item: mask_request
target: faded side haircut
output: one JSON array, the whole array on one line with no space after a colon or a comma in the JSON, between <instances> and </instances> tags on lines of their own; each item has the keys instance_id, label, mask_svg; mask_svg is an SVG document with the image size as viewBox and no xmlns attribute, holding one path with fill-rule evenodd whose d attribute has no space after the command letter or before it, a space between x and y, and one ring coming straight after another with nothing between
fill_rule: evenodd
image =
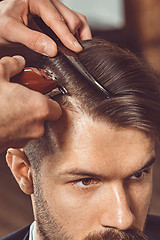
<instances>
[{"instance_id":1,"label":"faded side haircut","mask_svg":"<svg viewBox=\"0 0 160 240\"><path fill-rule=\"evenodd\" d=\"M53 58L42 57L36 65L36 66L50 69L54 72L59 83L67 89L69 94L67 95L60 95L54 98L60 104L63 109L69 109L87 114L94 119L105 121L113 124L118 127L133 127L143 131L147 134L159 137L160 125L160 93L159 89L158 78L145 61L138 58L132 53L130 51L122 49L104 40L94 39L93 40L83 41L82 44L85 49L77 54L82 62L95 79L103 85L111 94L111 98L107 99L100 91L96 89L87 81L59 54ZM34 168L38 169L41 161L45 156L47 154L54 154L53 137L50 128L49 123L46 123L45 134L41 139L30 141L28 145L25 148L25 152Z\"/></svg>"}]
</instances>

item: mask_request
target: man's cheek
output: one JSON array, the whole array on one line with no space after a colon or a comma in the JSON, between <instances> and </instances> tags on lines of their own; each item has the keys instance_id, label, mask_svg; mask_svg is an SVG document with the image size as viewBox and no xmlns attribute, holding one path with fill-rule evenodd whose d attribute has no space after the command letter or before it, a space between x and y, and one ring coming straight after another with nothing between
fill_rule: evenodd
<instances>
[{"instance_id":1,"label":"man's cheek","mask_svg":"<svg viewBox=\"0 0 160 240\"><path fill-rule=\"evenodd\" d=\"M135 186L130 189L130 195L129 193L130 198L131 210L134 214L137 227L142 231L143 230L146 219L149 209L151 200L152 190L152 181L150 178L150 181L143 185L139 187Z\"/></svg>"}]
</instances>

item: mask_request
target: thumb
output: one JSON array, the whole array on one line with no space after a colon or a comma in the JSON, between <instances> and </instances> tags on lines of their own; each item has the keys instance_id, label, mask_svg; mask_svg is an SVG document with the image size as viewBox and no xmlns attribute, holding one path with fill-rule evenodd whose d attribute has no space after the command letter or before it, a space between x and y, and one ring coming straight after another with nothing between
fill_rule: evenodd
<instances>
[{"instance_id":1,"label":"thumb","mask_svg":"<svg viewBox=\"0 0 160 240\"><path fill-rule=\"evenodd\" d=\"M11 57L4 57L0 59L0 76L1 78L9 81L11 77L21 72L23 69L25 65L25 59L21 56L15 56Z\"/></svg>"},{"instance_id":2,"label":"thumb","mask_svg":"<svg viewBox=\"0 0 160 240\"><path fill-rule=\"evenodd\" d=\"M61 117L62 113L62 110L60 106L57 102L52 100L52 99L47 98L48 102L49 112L49 114L46 120L53 121L57 120Z\"/></svg>"}]
</instances>

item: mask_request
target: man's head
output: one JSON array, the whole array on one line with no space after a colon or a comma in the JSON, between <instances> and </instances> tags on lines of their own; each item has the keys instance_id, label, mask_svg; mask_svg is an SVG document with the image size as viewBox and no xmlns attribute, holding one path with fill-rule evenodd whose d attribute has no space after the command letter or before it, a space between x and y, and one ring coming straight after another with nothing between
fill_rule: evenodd
<instances>
[{"instance_id":1,"label":"man's head","mask_svg":"<svg viewBox=\"0 0 160 240\"><path fill-rule=\"evenodd\" d=\"M135 233L139 230L143 231L144 226L150 203L152 188L152 168L155 158L155 143L160 127L160 99L156 79L150 70L132 54L104 41L95 40L83 42L84 50L78 54L82 62L93 76L111 93L111 99L107 98L91 85L65 61L62 56L58 56L54 59L44 61L44 65L48 65L55 74L60 84L66 88L69 94L55 97L64 110L61 119L53 123L46 123L45 134L41 139L32 141L25 147L24 151L15 150L13 155L7 154L7 161L21 188L26 193L32 195L33 207L39 234L38 240L65 239L76 240L127 239L145 239L141 233Z\"/></svg>"}]
</instances>

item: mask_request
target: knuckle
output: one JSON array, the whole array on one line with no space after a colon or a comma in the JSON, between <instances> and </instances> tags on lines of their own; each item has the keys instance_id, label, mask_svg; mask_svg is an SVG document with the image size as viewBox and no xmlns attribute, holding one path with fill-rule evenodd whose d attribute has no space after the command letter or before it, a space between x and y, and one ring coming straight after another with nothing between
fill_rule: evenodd
<instances>
[{"instance_id":1,"label":"knuckle","mask_svg":"<svg viewBox=\"0 0 160 240\"><path fill-rule=\"evenodd\" d=\"M51 18L47 18L47 24L50 28L54 26L53 25L59 22L63 22L61 23L65 22L65 21L62 15L58 13L54 13L53 17L52 15L52 20Z\"/></svg>"},{"instance_id":2,"label":"knuckle","mask_svg":"<svg viewBox=\"0 0 160 240\"><path fill-rule=\"evenodd\" d=\"M35 33L33 37L32 35L32 39L31 37L29 44L32 49L36 49L37 46L39 42L39 35L38 37Z\"/></svg>"},{"instance_id":3,"label":"knuckle","mask_svg":"<svg viewBox=\"0 0 160 240\"><path fill-rule=\"evenodd\" d=\"M34 50L36 50L40 48L40 46L44 45L42 44L44 41L44 37L41 33L41 37L39 33L34 32L34 34L32 34L32 36L29 41L28 44L30 47L31 48Z\"/></svg>"},{"instance_id":4,"label":"knuckle","mask_svg":"<svg viewBox=\"0 0 160 240\"><path fill-rule=\"evenodd\" d=\"M81 21L79 17L75 15L72 21L72 25L74 29L76 29L80 27L81 23Z\"/></svg>"},{"instance_id":5,"label":"knuckle","mask_svg":"<svg viewBox=\"0 0 160 240\"><path fill-rule=\"evenodd\" d=\"M59 19L61 22L65 22L65 20L63 16L61 15L60 14Z\"/></svg>"},{"instance_id":6,"label":"knuckle","mask_svg":"<svg viewBox=\"0 0 160 240\"><path fill-rule=\"evenodd\" d=\"M81 19L84 21L82 22L87 22L87 17L86 16L81 14Z\"/></svg>"},{"instance_id":7,"label":"knuckle","mask_svg":"<svg viewBox=\"0 0 160 240\"><path fill-rule=\"evenodd\" d=\"M14 23L14 22L12 18L10 17L4 17L4 18L0 25L1 36L3 36L5 38L10 39L10 33L11 33L14 26L13 27Z\"/></svg>"}]
</instances>

